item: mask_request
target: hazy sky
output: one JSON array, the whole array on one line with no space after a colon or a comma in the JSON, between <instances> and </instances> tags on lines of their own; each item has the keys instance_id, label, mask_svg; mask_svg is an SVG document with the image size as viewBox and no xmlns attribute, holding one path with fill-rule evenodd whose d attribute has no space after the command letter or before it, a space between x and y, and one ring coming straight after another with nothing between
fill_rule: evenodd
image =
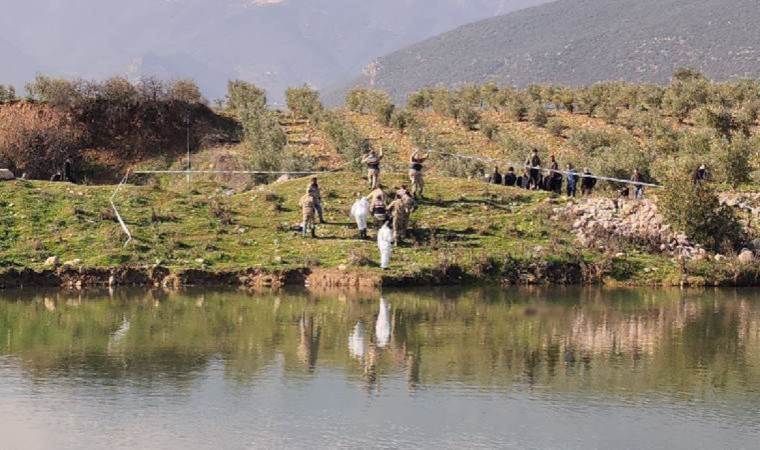
<instances>
[{"instance_id":1,"label":"hazy sky","mask_svg":"<svg viewBox=\"0 0 760 450\"><path fill-rule=\"evenodd\" d=\"M0 83L12 83L20 87L38 72L69 77L101 78L115 74L123 74L136 78L143 74L157 75L169 78L194 77L210 98L222 96L228 79L239 78L259 83L270 91L270 97L277 98L286 87L308 83L320 88L336 84L353 76L376 57L471 21L542 3L546 0L160 0L4 0L0 19L0 57L5 62L0 69Z\"/></svg>"}]
</instances>

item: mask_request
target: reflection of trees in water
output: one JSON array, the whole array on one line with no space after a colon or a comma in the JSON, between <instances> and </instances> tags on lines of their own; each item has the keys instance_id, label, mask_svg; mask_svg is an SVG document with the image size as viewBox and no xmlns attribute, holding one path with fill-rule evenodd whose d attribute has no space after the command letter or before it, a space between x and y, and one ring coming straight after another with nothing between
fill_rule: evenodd
<instances>
[{"instance_id":1,"label":"reflection of trees in water","mask_svg":"<svg viewBox=\"0 0 760 450\"><path fill-rule=\"evenodd\" d=\"M583 384L597 390L625 386L631 389L655 389L662 385L688 389L705 383L724 389L738 383L760 384L760 296L746 291L710 291L690 295L677 291L569 290L472 291L442 299L434 293L394 292L379 302L378 297L342 298L294 293L249 297L237 292L171 293L160 291L116 291L109 297L103 293L68 295L57 292L37 295L23 301L0 302L0 353L17 355L25 368L36 375L84 371L105 378L139 377L149 382L155 376L189 386L193 377L220 355L227 376L240 382L254 381L262 369L275 366L281 354L285 373L313 372L319 366L339 368L365 382L369 390L376 390L385 376L405 378L409 388L455 380L481 385L509 386L515 382L562 387Z\"/></svg>"}]
</instances>

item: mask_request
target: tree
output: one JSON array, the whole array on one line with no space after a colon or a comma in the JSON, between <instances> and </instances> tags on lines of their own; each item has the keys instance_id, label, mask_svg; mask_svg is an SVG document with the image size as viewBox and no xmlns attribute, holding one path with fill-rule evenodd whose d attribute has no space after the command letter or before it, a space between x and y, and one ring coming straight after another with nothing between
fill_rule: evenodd
<instances>
[{"instance_id":1,"label":"tree","mask_svg":"<svg viewBox=\"0 0 760 450\"><path fill-rule=\"evenodd\" d=\"M288 88L286 91L286 102L289 110L297 117L311 119L324 110L318 92L307 85L297 88Z\"/></svg>"},{"instance_id":2,"label":"tree","mask_svg":"<svg viewBox=\"0 0 760 450\"><path fill-rule=\"evenodd\" d=\"M203 97L199 87L192 79L180 79L172 82L168 88L168 95L171 99L191 104L206 104L206 101Z\"/></svg>"},{"instance_id":3,"label":"tree","mask_svg":"<svg viewBox=\"0 0 760 450\"><path fill-rule=\"evenodd\" d=\"M26 85L27 94L28 98L34 101L45 102L51 105L51 106L73 108L81 101L81 95L77 88L77 82L63 79L53 78L41 75L37 75L34 81Z\"/></svg>"},{"instance_id":4,"label":"tree","mask_svg":"<svg viewBox=\"0 0 760 450\"><path fill-rule=\"evenodd\" d=\"M751 170L750 160L753 150L752 142L747 137L740 135L731 140L725 139L714 140L712 152L715 158L717 172L725 181L735 188L740 184L750 181L750 176Z\"/></svg>"},{"instance_id":5,"label":"tree","mask_svg":"<svg viewBox=\"0 0 760 450\"><path fill-rule=\"evenodd\" d=\"M16 94L15 88L11 85L0 85L0 103L13 101L17 99Z\"/></svg>"},{"instance_id":6,"label":"tree","mask_svg":"<svg viewBox=\"0 0 760 450\"><path fill-rule=\"evenodd\" d=\"M228 81L226 100L227 109L232 113L239 117L244 111L258 110L262 110L266 109L267 103L267 98L264 90L249 82L238 80Z\"/></svg>"},{"instance_id":7,"label":"tree","mask_svg":"<svg viewBox=\"0 0 760 450\"><path fill-rule=\"evenodd\" d=\"M432 100L430 91L428 89L424 89L413 93L409 95L407 102L407 107L411 109L418 110L424 110L430 108L432 105Z\"/></svg>"},{"instance_id":8,"label":"tree","mask_svg":"<svg viewBox=\"0 0 760 450\"><path fill-rule=\"evenodd\" d=\"M658 197L660 211L666 219L675 229L684 233L690 238L710 249L717 251L727 247L734 247L742 240L742 229L731 208L721 204L713 186L708 183L693 183L690 178L693 168L693 162L675 159L668 164L669 172L663 176L664 182L664 188Z\"/></svg>"},{"instance_id":9,"label":"tree","mask_svg":"<svg viewBox=\"0 0 760 450\"><path fill-rule=\"evenodd\" d=\"M165 82L155 77L150 76L146 77L142 77L138 84L138 90L141 98L144 101L156 102L165 100L168 96L168 88Z\"/></svg>"},{"instance_id":10,"label":"tree","mask_svg":"<svg viewBox=\"0 0 760 450\"><path fill-rule=\"evenodd\" d=\"M528 119L535 125L539 127L544 127L547 123L548 119L548 115L545 108L542 104L534 102L531 106L528 111Z\"/></svg>"}]
</instances>

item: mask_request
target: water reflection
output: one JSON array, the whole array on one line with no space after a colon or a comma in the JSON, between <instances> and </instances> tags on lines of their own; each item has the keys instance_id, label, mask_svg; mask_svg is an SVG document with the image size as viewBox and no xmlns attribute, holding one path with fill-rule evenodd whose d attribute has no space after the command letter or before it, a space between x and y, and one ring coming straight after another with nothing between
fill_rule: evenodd
<instances>
[{"instance_id":1,"label":"water reflection","mask_svg":"<svg viewBox=\"0 0 760 450\"><path fill-rule=\"evenodd\" d=\"M424 386L446 386L453 382L479 388L508 389L520 386L542 390L607 393L626 396L655 392L677 397L704 398L717 392L739 395L760 388L760 295L759 291L595 290L553 290L526 289L506 291L495 290L410 292L402 291L354 296L318 295L299 292L252 296L237 292L207 292L119 291L81 294L4 292L0 307L0 355L12 355L25 372L38 380L67 374L101 379L174 377L184 383L191 380L214 360L220 360L229 379L249 383L282 359L285 374L314 373L322 368L340 371L359 380L374 392L385 377L403 377L410 392Z\"/></svg>"}]
</instances>

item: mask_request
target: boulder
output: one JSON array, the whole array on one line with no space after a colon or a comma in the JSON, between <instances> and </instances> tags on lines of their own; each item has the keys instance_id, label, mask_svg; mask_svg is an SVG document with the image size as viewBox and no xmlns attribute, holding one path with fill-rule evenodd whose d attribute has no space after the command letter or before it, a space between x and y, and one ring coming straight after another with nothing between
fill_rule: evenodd
<instances>
[{"instance_id":1,"label":"boulder","mask_svg":"<svg viewBox=\"0 0 760 450\"><path fill-rule=\"evenodd\" d=\"M16 179L14 173L8 169L4 168L0 169L0 181L8 181Z\"/></svg>"},{"instance_id":2,"label":"boulder","mask_svg":"<svg viewBox=\"0 0 760 450\"><path fill-rule=\"evenodd\" d=\"M751 250L747 249L743 249L740 253L737 258L737 261L742 264L749 264L753 263L755 258L754 254Z\"/></svg>"},{"instance_id":3,"label":"boulder","mask_svg":"<svg viewBox=\"0 0 760 450\"><path fill-rule=\"evenodd\" d=\"M67 261L63 263L63 266L67 268L73 268L77 267L81 265L81 260L79 259L72 259L74 260Z\"/></svg>"},{"instance_id":4,"label":"boulder","mask_svg":"<svg viewBox=\"0 0 760 450\"><path fill-rule=\"evenodd\" d=\"M55 267L59 265L59 258L56 256L51 256L45 260L44 265L46 267Z\"/></svg>"}]
</instances>

